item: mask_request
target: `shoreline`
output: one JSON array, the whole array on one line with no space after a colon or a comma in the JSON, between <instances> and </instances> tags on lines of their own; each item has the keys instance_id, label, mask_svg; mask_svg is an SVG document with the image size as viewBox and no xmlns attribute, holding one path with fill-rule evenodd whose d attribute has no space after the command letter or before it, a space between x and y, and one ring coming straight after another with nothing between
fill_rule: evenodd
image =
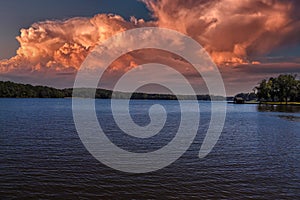
<instances>
[{"instance_id":1,"label":"shoreline","mask_svg":"<svg viewBox=\"0 0 300 200\"><path fill-rule=\"evenodd\" d=\"M300 106L300 102L288 102L286 105L286 102L246 102L248 101L245 102L240 104L240 105L247 104L263 105L269 105L284 106ZM231 102L227 102L230 104L235 104L237 103Z\"/></svg>"}]
</instances>

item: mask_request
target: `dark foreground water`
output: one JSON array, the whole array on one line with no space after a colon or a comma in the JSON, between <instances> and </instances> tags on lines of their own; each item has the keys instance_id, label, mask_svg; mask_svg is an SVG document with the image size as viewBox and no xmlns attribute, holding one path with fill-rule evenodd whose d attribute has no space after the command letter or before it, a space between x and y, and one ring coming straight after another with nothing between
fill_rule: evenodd
<instances>
[{"instance_id":1,"label":"dark foreground water","mask_svg":"<svg viewBox=\"0 0 300 200\"><path fill-rule=\"evenodd\" d=\"M81 142L75 128L72 116L71 99L0 99L0 199L21 198L48 199L53 198L68 199L85 198L110 199L221 199L300 199L300 107L269 107L253 105L228 105L228 112L225 126L219 141L211 153L203 159L198 159L198 153L208 125L210 116L209 103L200 102L201 116L201 123L196 139L189 149L181 158L171 165L158 171L145 174L129 174L113 170L102 164L90 155ZM97 100L97 113L102 124L111 140L121 147L130 151L143 152L156 150L170 141L178 125L180 114L176 101L133 101L131 105L131 113L134 120L141 125L149 124L149 118L145 110L155 103L162 103L170 113L168 118L166 127L156 136L145 142L124 136L115 125L108 109L108 100Z\"/></svg>"}]
</instances>

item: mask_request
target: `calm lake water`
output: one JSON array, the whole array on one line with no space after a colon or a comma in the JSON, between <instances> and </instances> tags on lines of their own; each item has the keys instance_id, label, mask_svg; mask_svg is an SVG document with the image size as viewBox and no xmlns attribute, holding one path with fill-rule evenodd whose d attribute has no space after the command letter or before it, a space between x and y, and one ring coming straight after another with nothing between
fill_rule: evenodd
<instances>
[{"instance_id":1,"label":"calm lake water","mask_svg":"<svg viewBox=\"0 0 300 200\"><path fill-rule=\"evenodd\" d=\"M188 151L178 160L164 169L146 174L130 174L116 171L102 164L90 155L81 142L77 134L73 120L71 106L71 99L0 99L0 199L29 198L54 198L75 199L75 197L105 199L160 199L164 198L185 199L300 199L300 107L270 107L254 105L240 105L228 104L228 111L225 126L219 141L211 153L203 159L198 159L198 153L207 129L210 117L210 102L199 102L201 113L200 125L197 136ZM123 134L116 126L109 110L109 100L96 100L96 107L99 120L112 141L119 146L127 150L137 152L146 152L156 150L167 144L172 138L178 127L180 114L177 101L157 101L139 100L131 102L131 114L136 123L142 125L149 123L149 118L146 111L151 105L159 103L163 105L169 113L166 126L158 135L146 140L131 138Z\"/></svg>"}]
</instances>

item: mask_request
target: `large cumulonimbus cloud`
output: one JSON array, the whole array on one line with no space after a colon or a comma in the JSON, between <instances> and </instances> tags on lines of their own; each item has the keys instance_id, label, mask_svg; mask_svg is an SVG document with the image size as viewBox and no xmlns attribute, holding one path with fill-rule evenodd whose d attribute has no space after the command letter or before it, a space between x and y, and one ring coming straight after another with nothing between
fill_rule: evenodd
<instances>
[{"instance_id":1,"label":"large cumulonimbus cloud","mask_svg":"<svg viewBox=\"0 0 300 200\"><path fill-rule=\"evenodd\" d=\"M237 66L244 65L248 68L252 65L264 67L264 63L258 62L258 58L277 48L300 42L300 16L297 12L298 5L297 1L289 0L215 0L143 0L152 14L154 19L146 22L142 19L137 19L133 17L128 21L117 15L100 14L90 18L79 17L61 21L49 21L39 22L26 29L22 29L17 39L20 45L15 56L9 59L0 61L0 75L8 77L17 75L28 76L43 74L49 79L61 74L74 74L88 54L97 45L117 33L137 27L155 26L173 29L188 35L199 42L208 52L217 65L221 68L226 65L231 70L230 66ZM127 61L132 66L132 54L124 57L124 63L120 60L114 64L116 69L126 65ZM299 68L299 63L294 65ZM294 66L290 62L288 66Z\"/></svg>"},{"instance_id":2,"label":"large cumulonimbus cloud","mask_svg":"<svg viewBox=\"0 0 300 200\"><path fill-rule=\"evenodd\" d=\"M99 44L115 34L130 29L150 25L150 23L146 23L142 20L138 20L134 18L129 21L124 20L121 16L113 15L100 14L90 18L74 18L63 21L46 21L33 24L30 28L21 30L21 34L17 38L20 44L20 46L15 57L0 62L0 71L3 73L14 71L24 72L43 71L63 72L68 71L77 70L90 51L98 44Z\"/></svg>"}]
</instances>

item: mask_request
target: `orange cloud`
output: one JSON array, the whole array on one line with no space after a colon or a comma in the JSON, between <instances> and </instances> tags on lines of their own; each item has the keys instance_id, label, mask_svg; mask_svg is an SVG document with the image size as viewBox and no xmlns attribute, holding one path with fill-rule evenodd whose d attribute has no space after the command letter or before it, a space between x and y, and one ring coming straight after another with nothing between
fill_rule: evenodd
<instances>
[{"instance_id":1,"label":"orange cloud","mask_svg":"<svg viewBox=\"0 0 300 200\"><path fill-rule=\"evenodd\" d=\"M120 32L137 27L146 26L151 23L146 23L142 20L138 20L133 17L130 22L117 15L112 15L100 14L90 18L74 18L63 21L46 21L33 24L30 28L21 30L21 34L17 38L20 45L16 56L8 60L4 60L0 61L0 72L4 73L17 70L18 71L46 71L53 70L57 72L63 71L70 68L78 69L89 52L98 44L99 44L113 35Z\"/></svg>"},{"instance_id":2,"label":"orange cloud","mask_svg":"<svg viewBox=\"0 0 300 200\"><path fill-rule=\"evenodd\" d=\"M212 0L208 1L202 0L192 0L188 1L174 0L143 0L156 18L159 26L174 29L184 33L196 39L210 54L215 62L220 65L233 65L250 63L251 57L257 55L262 55L279 46L295 40L299 41L299 37L295 33L300 33L300 23L292 18L294 10L294 5L292 1L269 0Z\"/></svg>"},{"instance_id":3,"label":"orange cloud","mask_svg":"<svg viewBox=\"0 0 300 200\"><path fill-rule=\"evenodd\" d=\"M295 1L267 0L207 0L143 0L152 13L154 20L146 22L142 19L137 19L133 17L128 21L117 15L100 14L90 18L78 17L60 21L49 21L39 22L26 29L22 29L17 39L20 45L15 56L7 60L0 60L0 75L16 75L37 76L37 73L46 75L37 77L44 78L51 76L57 78L57 75L67 75L76 73L82 62L92 50L96 46L117 33L134 28L149 26L156 26L173 29L188 35L199 42L207 51L218 66L241 66L264 67L257 58L281 46L299 42L300 24L299 17L295 17L297 11ZM113 63L111 69L112 76L117 70L125 71L151 60L152 57L166 64L176 64L182 68L186 68L186 63L177 58L164 54L159 54L149 51L145 59L143 52L137 52L127 55Z\"/></svg>"}]
</instances>

